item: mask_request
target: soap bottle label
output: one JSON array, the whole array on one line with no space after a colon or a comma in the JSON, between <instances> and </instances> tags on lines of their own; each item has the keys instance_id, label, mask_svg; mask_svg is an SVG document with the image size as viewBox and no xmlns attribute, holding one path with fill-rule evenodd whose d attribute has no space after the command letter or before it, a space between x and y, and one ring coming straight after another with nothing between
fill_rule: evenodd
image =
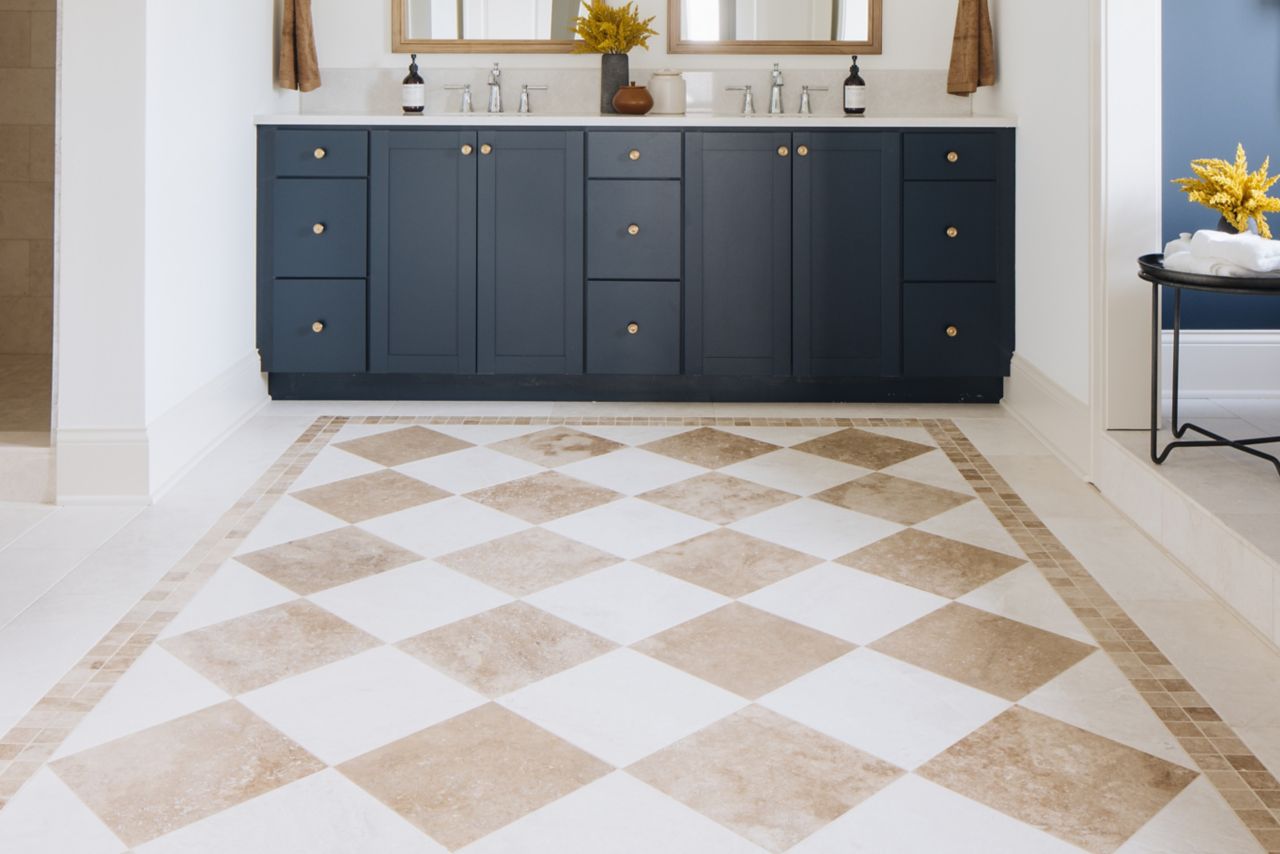
<instances>
[{"instance_id":1,"label":"soap bottle label","mask_svg":"<svg viewBox=\"0 0 1280 854\"><path fill-rule=\"evenodd\" d=\"M846 85L844 88L844 106L846 110L863 110L866 106L866 86L852 86Z\"/></svg>"},{"instance_id":2,"label":"soap bottle label","mask_svg":"<svg viewBox=\"0 0 1280 854\"><path fill-rule=\"evenodd\" d=\"M426 88L425 84L406 84L402 86L402 106L406 109L421 109L425 107L426 103Z\"/></svg>"}]
</instances>

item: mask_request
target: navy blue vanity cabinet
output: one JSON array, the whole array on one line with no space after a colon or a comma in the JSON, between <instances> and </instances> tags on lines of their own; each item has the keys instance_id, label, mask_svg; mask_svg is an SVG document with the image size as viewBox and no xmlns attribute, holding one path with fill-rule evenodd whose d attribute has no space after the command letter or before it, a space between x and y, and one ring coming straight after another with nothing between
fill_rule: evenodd
<instances>
[{"instance_id":1,"label":"navy blue vanity cabinet","mask_svg":"<svg viewBox=\"0 0 1280 854\"><path fill-rule=\"evenodd\" d=\"M375 372L449 374L476 373L477 263L477 181L479 152L476 132L468 130L394 131L374 130L371 140L369 331L370 369Z\"/></svg>"},{"instance_id":2,"label":"navy blue vanity cabinet","mask_svg":"<svg viewBox=\"0 0 1280 854\"><path fill-rule=\"evenodd\" d=\"M792 237L792 136L790 132L748 131L744 132L691 132L686 134L685 248L686 260L685 319L685 371L691 374L745 376L789 376L792 371L791 251Z\"/></svg>"},{"instance_id":3,"label":"navy blue vanity cabinet","mask_svg":"<svg viewBox=\"0 0 1280 854\"><path fill-rule=\"evenodd\" d=\"M794 210L792 232L795 373L799 376L830 377L866 377L897 376L900 372L900 234L899 230L901 177L899 135L891 132L818 131L797 133L793 137Z\"/></svg>"},{"instance_id":4,"label":"navy blue vanity cabinet","mask_svg":"<svg viewBox=\"0 0 1280 854\"><path fill-rule=\"evenodd\" d=\"M583 373L584 281L584 131L535 130L485 130L478 133L478 211L477 366L481 374L570 375Z\"/></svg>"}]
</instances>

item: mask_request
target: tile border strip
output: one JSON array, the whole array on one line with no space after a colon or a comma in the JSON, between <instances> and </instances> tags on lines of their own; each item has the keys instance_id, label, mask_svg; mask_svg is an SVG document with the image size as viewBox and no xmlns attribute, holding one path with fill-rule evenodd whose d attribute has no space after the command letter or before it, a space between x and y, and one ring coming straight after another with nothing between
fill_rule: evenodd
<instances>
[{"instance_id":1,"label":"tile border strip","mask_svg":"<svg viewBox=\"0 0 1280 854\"><path fill-rule=\"evenodd\" d=\"M71 732L225 562L312 461L345 425L505 426L786 427L918 427L926 429L991 512L1099 643L1266 850L1280 853L1280 783L1128 615L1054 535L951 420L929 418L609 416L556 417L544 416L383 415L379 416L320 416L140 601L0 740L0 809L44 765Z\"/></svg>"}]
</instances>

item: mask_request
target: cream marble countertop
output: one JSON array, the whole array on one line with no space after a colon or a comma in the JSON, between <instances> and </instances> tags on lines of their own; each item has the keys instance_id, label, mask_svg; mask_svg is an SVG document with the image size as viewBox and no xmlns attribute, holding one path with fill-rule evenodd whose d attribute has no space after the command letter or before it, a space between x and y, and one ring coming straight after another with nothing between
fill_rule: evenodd
<instances>
[{"instance_id":1,"label":"cream marble countertop","mask_svg":"<svg viewBox=\"0 0 1280 854\"><path fill-rule=\"evenodd\" d=\"M275 126L384 126L407 127L478 127L490 126L624 128L758 128L781 127L846 128L999 128L1016 127L1017 119L1005 116L972 116L870 115L855 117L840 115L822 115L804 116L796 114L746 116L710 114L690 114L682 116L604 116L596 114L521 114L513 112L497 114L479 112L467 114L460 113L430 114L412 116L393 114L294 114L260 115L255 118L256 124Z\"/></svg>"}]
</instances>

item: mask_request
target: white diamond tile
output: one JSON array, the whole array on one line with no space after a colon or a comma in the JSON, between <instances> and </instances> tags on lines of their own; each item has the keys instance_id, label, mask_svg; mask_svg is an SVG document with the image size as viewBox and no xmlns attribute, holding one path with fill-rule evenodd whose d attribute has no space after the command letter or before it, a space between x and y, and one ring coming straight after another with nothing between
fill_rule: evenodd
<instances>
[{"instance_id":1,"label":"white diamond tile","mask_svg":"<svg viewBox=\"0 0 1280 854\"><path fill-rule=\"evenodd\" d=\"M625 773L617 771L517 821L466 848L466 854L534 854L540 852L559 854L714 854L762 854L763 850L722 826Z\"/></svg>"},{"instance_id":2,"label":"white diamond tile","mask_svg":"<svg viewBox=\"0 0 1280 854\"><path fill-rule=\"evenodd\" d=\"M230 560L217 570L209 580L158 636L162 639L171 637L291 601L298 598L297 594L234 560Z\"/></svg>"},{"instance_id":3,"label":"white diamond tile","mask_svg":"<svg viewBox=\"0 0 1280 854\"><path fill-rule=\"evenodd\" d=\"M635 498L628 498L545 524L544 528L627 559L633 559L714 530L716 526L701 520Z\"/></svg>"},{"instance_id":4,"label":"white diamond tile","mask_svg":"<svg viewBox=\"0 0 1280 854\"><path fill-rule=\"evenodd\" d=\"M295 480L288 490L291 494L307 489L373 473L383 469L382 465L343 450L331 444L321 450L307 467Z\"/></svg>"},{"instance_id":5,"label":"white diamond tile","mask_svg":"<svg viewBox=\"0 0 1280 854\"><path fill-rule=\"evenodd\" d=\"M1244 854L1262 854L1263 850L1207 778L1202 776L1191 783L1124 844L1118 849L1117 854Z\"/></svg>"},{"instance_id":6,"label":"white diamond tile","mask_svg":"<svg viewBox=\"0 0 1280 854\"><path fill-rule=\"evenodd\" d=\"M241 702L321 760L334 766L488 702L486 698L434 670L394 647L381 647L293 677L239 697Z\"/></svg>"},{"instance_id":7,"label":"white diamond tile","mask_svg":"<svg viewBox=\"0 0 1280 854\"><path fill-rule=\"evenodd\" d=\"M1009 702L865 648L855 651L788 684L759 700L759 704L826 734L841 740L903 768L913 770L1010 707Z\"/></svg>"},{"instance_id":8,"label":"white diamond tile","mask_svg":"<svg viewBox=\"0 0 1280 854\"><path fill-rule=\"evenodd\" d=\"M405 423L390 423L376 424L348 423L339 429L330 444L336 445L344 442L392 431L404 429L412 425Z\"/></svg>"},{"instance_id":9,"label":"white diamond tile","mask_svg":"<svg viewBox=\"0 0 1280 854\"><path fill-rule=\"evenodd\" d=\"M127 848L83 802L47 767L37 771L0 812L0 851L25 854L119 854Z\"/></svg>"},{"instance_id":10,"label":"white diamond tile","mask_svg":"<svg viewBox=\"0 0 1280 854\"><path fill-rule=\"evenodd\" d=\"M906 775L791 849L792 854L973 854L1080 854L1080 849L1004 814L918 777Z\"/></svg>"},{"instance_id":11,"label":"white diamond tile","mask_svg":"<svg viewBox=\"0 0 1280 854\"><path fill-rule=\"evenodd\" d=\"M228 699L229 695L157 645L153 645L144 652L78 725L55 753L53 759L67 756L220 703Z\"/></svg>"},{"instance_id":12,"label":"white diamond tile","mask_svg":"<svg viewBox=\"0 0 1280 854\"><path fill-rule=\"evenodd\" d=\"M433 425L429 428L442 433L478 445L490 444L546 430L546 425Z\"/></svg>"},{"instance_id":13,"label":"white diamond tile","mask_svg":"<svg viewBox=\"0 0 1280 854\"><path fill-rule=\"evenodd\" d=\"M393 643L500 606L512 601L510 597L467 576L431 562L422 562L386 572L311 595L310 600L345 620L388 643Z\"/></svg>"},{"instance_id":14,"label":"white diamond tile","mask_svg":"<svg viewBox=\"0 0 1280 854\"><path fill-rule=\"evenodd\" d=\"M1023 552L1005 529L981 501L972 501L913 526L923 531L1018 557L1026 558Z\"/></svg>"},{"instance_id":15,"label":"white diamond tile","mask_svg":"<svg viewBox=\"0 0 1280 854\"><path fill-rule=\"evenodd\" d=\"M235 551L235 555L241 555L348 526L346 522L292 497L286 495L281 497Z\"/></svg>"},{"instance_id":16,"label":"white diamond tile","mask_svg":"<svg viewBox=\"0 0 1280 854\"><path fill-rule=\"evenodd\" d=\"M627 445L639 446L691 431L697 428L687 427L628 426L579 426L574 429Z\"/></svg>"},{"instance_id":17,"label":"white diamond tile","mask_svg":"<svg viewBox=\"0 0 1280 854\"><path fill-rule=\"evenodd\" d=\"M790 447L837 432L845 428L837 427L771 427L735 426L733 427L717 427L722 431L768 443L785 448Z\"/></svg>"},{"instance_id":18,"label":"white diamond tile","mask_svg":"<svg viewBox=\"0 0 1280 854\"><path fill-rule=\"evenodd\" d=\"M908 427L866 427L858 428L866 432L890 437L938 448L938 444L933 438L925 427Z\"/></svg>"},{"instance_id":19,"label":"white diamond tile","mask_svg":"<svg viewBox=\"0 0 1280 854\"><path fill-rule=\"evenodd\" d=\"M626 448L619 451L563 466L558 469L561 473L583 481L605 487L625 495L633 496L705 474L709 470L682 461L636 448Z\"/></svg>"},{"instance_id":20,"label":"white diamond tile","mask_svg":"<svg viewBox=\"0 0 1280 854\"><path fill-rule=\"evenodd\" d=\"M796 494L808 496L860 478L870 474L870 470L789 449L782 449L721 469L723 473Z\"/></svg>"},{"instance_id":21,"label":"white diamond tile","mask_svg":"<svg viewBox=\"0 0 1280 854\"><path fill-rule=\"evenodd\" d=\"M623 645L628 645L720 607L730 601L725 597L668 575L631 563L625 563L597 571L527 597L526 601L555 615Z\"/></svg>"},{"instance_id":22,"label":"white diamond tile","mask_svg":"<svg viewBox=\"0 0 1280 854\"><path fill-rule=\"evenodd\" d=\"M426 557L435 557L461 550L526 529L531 526L514 517L461 497L452 497L361 523L360 527L387 540Z\"/></svg>"},{"instance_id":23,"label":"white diamond tile","mask_svg":"<svg viewBox=\"0 0 1280 854\"><path fill-rule=\"evenodd\" d=\"M1072 638L1094 646L1095 641L1088 629L1083 625L1035 566L1027 564L961 597L959 602Z\"/></svg>"},{"instance_id":24,"label":"white diamond tile","mask_svg":"<svg viewBox=\"0 0 1280 854\"><path fill-rule=\"evenodd\" d=\"M137 848L136 854L312 854L443 854L448 851L333 769L325 770L195 823Z\"/></svg>"},{"instance_id":25,"label":"white diamond tile","mask_svg":"<svg viewBox=\"0 0 1280 854\"><path fill-rule=\"evenodd\" d=\"M810 499L801 499L740 521L730 526L734 530L828 560L835 559L900 531L904 526Z\"/></svg>"},{"instance_id":26,"label":"white diamond tile","mask_svg":"<svg viewBox=\"0 0 1280 854\"><path fill-rule=\"evenodd\" d=\"M812 568L741 598L744 603L857 644L868 644L946 605L950 601L943 597L840 565L827 563Z\"/></svg>"},{"instance_id":27,"label":"white diamond tile","mask_svg":"<svg viewBox=\"0 0 1280 854\"><path fill-rule=\"evenodd\" d=\"M542 470L540 466L482 447L474 447L459 451L426 459L397 467L397 471L459 495L535 474Z\"/></svg>"},{"instance_id":28,"label":"white diamond tile","mask_svg":"<svg viewBox=\"0 0 1280 854\"><path fill-rule=\"evenodd\" d=\"M619 649L515 692L499 701L506 707L594 755L618 767L628 765L748 705L745 700L676 669L629 649Z\"/></svg>"},{"instance_id":29,"label":"white diamond tile","mask_svg":"<svg viewBox=\"0 0 1280 854\"><path fill-rule=\"evenodd\" d=\"M938 450L915 457L882 470L883 474L908 479L968 495L977 495L970 484L958 471L942 451Z\"/></svg>"}]
</instances>

